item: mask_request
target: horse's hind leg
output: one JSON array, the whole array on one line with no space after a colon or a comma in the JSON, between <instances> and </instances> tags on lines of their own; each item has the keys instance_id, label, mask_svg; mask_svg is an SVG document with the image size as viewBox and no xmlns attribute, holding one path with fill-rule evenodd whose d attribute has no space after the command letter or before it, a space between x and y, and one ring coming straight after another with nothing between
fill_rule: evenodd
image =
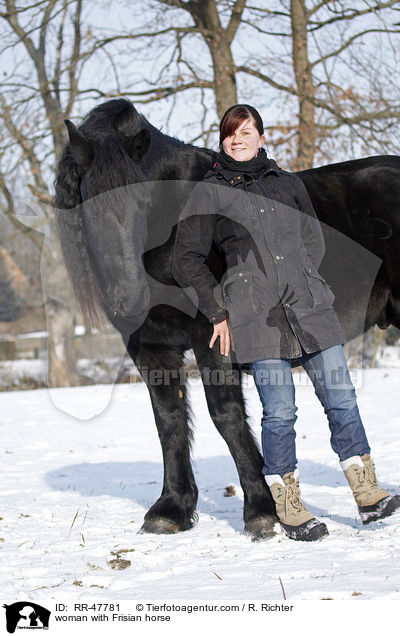
<instances>
[{"instance_id":1,"label":"horse's hind leg","mask_svg":"<svg viewBox=\"0 0 400 636\"><path fill-rule=\"evenodd\" d=\"M185 374L181 372L183 361L183 354L169 351L160 351L160 347L142 348L134 360L149 390L159 437L161 442L164 464L164 481L161 495L146 513L141 531L158 534L165 533L174 533L191 528L197 521L196 508L198 492L195 482L190 459L190 447L192 435L189 423L189 412L185 382Z\"/></svg>"},{"instance_id":2,"label":"horse's hind leg","mask_svg":"<svg viewBox=\"0 0 400 636\"><path fill-rule=\"evenodd\" d=\"M197 363L202 376L208 408L215 425L219 432L226 442L236 465L240 481L244 494L244 511L245 533L250 535L254 540L268 538L274 534L273 526L277 519L274 502L262 474L263 461L248 424L246 417L239 369L233 369L231 364L223 360L223 356L217 352L210 349L207 342L194 346Z\"/></svg>"}]
</instances>

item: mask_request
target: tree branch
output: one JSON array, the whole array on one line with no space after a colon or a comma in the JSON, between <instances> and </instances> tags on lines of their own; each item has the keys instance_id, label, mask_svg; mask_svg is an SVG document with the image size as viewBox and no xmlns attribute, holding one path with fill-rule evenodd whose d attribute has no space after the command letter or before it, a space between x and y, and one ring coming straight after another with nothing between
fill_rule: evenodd
<instances>
[{"instance_id":1,"label":"tree branch","mask_svg":"<svg viewBox=\"0 0 400 636\"><path fill-rule=\"evenodd\" d=\"M346 14L342 13L322 22L318 21L314 22L310 19L309 24L313 27L314 31L329 24L342 21L352 20L360 16L371 14L375 14L379 11L383 9L392 7L393 5L398 4L398 0L388 0L387 2L383 3L378 2L375 6L369 7L363 10L358 10L352 9L351 12ZM315 13L311 9L310 14ZM329 9L332 11L332 8Z\"/></svg>"},{"instance_id":2,"label":"tree branch","mask_svg":"<svg viewBox=\"0 0 400 636\"><path fill-rule=\"evenodd\" d=\"M66 117L70 114L74 103L78 88L77 75L76 77L78 63L80 59L81 37L81 22L82 0L77 0L76 9L73 22L74 30L74 43L71 58L71 63L69 67L69 82L70 92L68 102L65 111Z\"/></svg>"},{"instance_id":3,"label":"tree branch","mask_svg":"<svg viewBox=\"0 0 400 636\"><path fill-rule=\"evenodd\" d=\"M3 95L0 94L0 101L2 108L2 117L5 125L12 137L19 145L22 148L24 157L30 163L31 172L34 178L37 187L42 193L47 192L47 189L41 174L41 166L40 162L36 156L33 144L30 141L17 127L14 122L11 115L10 108Z\"/></svg>"},{"instance_id":4,"label":"tree branch","mask_svg":"<svg viewBox=\"0 0 400 636\"><path fill-rule=\"evenodd\" d=\"M232 42L239 26L241 22L242 15L246 5L246 0L236 0L234 7L233 7L231 16L228 24L225 30L225 36L228 43Z\"/></svg>"},{"instance_id":5,"label":"tree branch","mask_svg":"<svg viewBox=\"0 0 400 636\"><path fill-rule=\"evenodd\" d=\"M169 86L151 89L143 91L134 91L124 90L123 95L131 97L139 97L153 94L154 96L146 100L141 100L136 103L148 103L160 100L179 92L194 88L213 88L213 82L205 80L199 80L176 86ZM121 96L121 93L109 92L104 92L97 88L89 88L79 91L80 95L88 93L95 93L100 96L108 99Z\"/></svg>"},{"instance_id":6,"label":"tree branch","mask_svg":"<svg viewBox=\"0 0 400 636\"><path fill-rule=\"evenodd\" d=\"M284 92L289 93L295 96L298 96L298 93L294 86L284 85L277 82L270 77L269 77L257 70L241 65L236 67L236 72L243 72L258 78L277 89Z\"/></svg>"},{"instance_id":7,"label":"tree branch","mask_svg":"<svg viewBox=\"0 0 400 636\"><path fill-rule=\"evenodd\" d=\"M368 29L356 34L350 38L343 44L337 49L310 63L310 66L313 67L318 64L332 57L340 54L344 50L350 46L356 39L366 34L373 33L396 33L400 35L400 30L376 29Z\"/></svg>"},{"instance_id":8,"label":"tree branch","mask_svg":"<svg viewBox=\"0 0 400 636\"><path fill-rule=\"evenodd\" d=\"M0 206L7 218L18 231L18 232L27 237L34 243L39 250L41 250L43 246L43 239L42 235L33 229L27 226L18 219L15 215L15 211L14 200L12 195L6 184L3 176L0 171L0 189L6 201L6 205L0 203Z\"/></svg>"}]
</instances>

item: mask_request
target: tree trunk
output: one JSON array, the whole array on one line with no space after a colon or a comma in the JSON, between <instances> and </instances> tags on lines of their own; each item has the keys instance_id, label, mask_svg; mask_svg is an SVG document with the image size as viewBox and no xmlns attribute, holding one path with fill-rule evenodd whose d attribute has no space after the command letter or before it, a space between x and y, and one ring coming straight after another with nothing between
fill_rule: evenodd
<instances>
[{"instance_id":1,"label":"tree trunk","mask_svg":"<svg viewBox=\"0 0 400 636\"><path fill-rule=\"evenodd\" d=\"M79 385L80 381L76 367L77 359L75 349L75 320L76 306L70 281L63 261L60 242L52 220L47 230L42 254L41 271L42 287L44 298L48 336L48 387L66 387Z\"/></svg>"},{"instance_id":2,"label":"tree trunk","mask_svg":"<svg viewBox=\"0 0 400 636\"><path fill-rule=\"evenodd\" d=\"M292 170L299 170L312 168L315 149L316 131L314 106L312 100L314 93L314 88L311 68L308 57L307 36L307 11L304 0L291 0L292 45L293 47L293 61L295 77L299 98L299 118L297 142L297 157L292 166Z\"/></svg>"},{"instance_id":3,"label":"tree trunk","mask_svg":"<svg viewBox=\"0 0 400 636\"><path fill-rule=\"evenodd\" d=\"M214 75L214 89L216 101L216 107L218 116L220 120L227 109L231 106L237 103L237 94L235 72L235 65L232 56L230 45L226 43L223 34L216 34L208 43L213 61Z\"/></svg>"},{"instance_id":4,"label":"tree trunk","mask_svg":"<svg viewBox=\"0 0 400 636\"><path fill-rule=\"evenodd\" d=\"M212 58L214 74L214 90L218 117L221 119L226 109L237 102L237 95L235 74L236 70L231 51L231 44L237 29L245 5L245 1L237 2L232 14L230 21L226 29L222 27L215 0L207 0L195 1L187 3L187 8L203 36L208 47Z\"/></svg>"},{"instance_id":5,"label":"tree trunk","mask_svg":"<svg viewBox=\"0 0 400 636\"><path fill-rule=\"evenodd\" d=\"M45 302L46 315L48 335L48 387L65 387L76 386L80 384L80 380L76 370L76 359L74 341L74 332L75 322L73 314L65 303L63 299L55 297L48 297Z\"/></svg>"}]
</instances>

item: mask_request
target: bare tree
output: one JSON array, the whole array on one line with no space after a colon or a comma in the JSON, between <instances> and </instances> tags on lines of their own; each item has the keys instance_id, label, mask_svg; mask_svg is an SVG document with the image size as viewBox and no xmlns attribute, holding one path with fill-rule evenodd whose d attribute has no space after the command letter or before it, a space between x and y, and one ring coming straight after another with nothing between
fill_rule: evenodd
<instances>
[{"instance_id":1,"label":"bare tree","mask_svg":"<svg viewBox=\"0 0 400 636\"><path fill-rule=\"evenodd\" d=\"M399 33L397 0L376 1L362 0L274 0L267 6L246 0L157 0L151 3L154 11L157 5L162 5L162 11L152 14L156 24L162 22L166 27L162 30L149 29L144 33L132 32L135 38L135 53L140 55L140 43L146 40L146 56L153 45L159 54L164 51L166 60L151 77L144 78L135 72L129 93L138 103L152 103L173 98L171 109L176 108L178 95L191 94L189 103L200 102L206 110L215 109L219 119L227 107L238 101L238 85L246 86L240 92L240 101L256 100L260 106L276 105L269 128L271 144L294 170L313 166L315 158L329 160L339 152L371 153L371 143L376 152L396 152L399 140L400 95L391 78L398 58L396 42ZM204 114L200 134L206 143L211 132L216 130L216 121ZM200 138L198 132L191 140Z\"/></svg>"},{"instance_id":2,"label":"bare tree","mask_svg":"<svg viewBox=\"0 0 400 636\"><path fill-rule=\"evenodd\" d=\"M17 231L30 238L40 251L43 246L43 238L39 232L42 228L29 228L17 218L15 182L24 183L28 175L28 189L37 202L41 202L42 221L49 221L48 206L52 202L51 190L52 168L55 156L60 153L64 142L64 128L63 119L70 114L78 93L78 80L85 57L81 47L82 37L80 20L83 0L42 0L25 7L17 6L15 0L6 0L0 16L4 46L1 51L2 58L7 60L9 69L3 82L0 100L0 116L6 133L2 140L2 169L0 177L1 208ZM45 303L49 334L49 386L67 386L79 383L71 338L74 327L74 316L68 309L71 305L71 298L65 285L60 281L57 299L47 296ZM51 260L49 267L53 277L65 282L65 274L60 253L53 244L52 249L47 251L47 258Z\"/></svg>"},{"instance_id":3,"label":"bare tree","mask_svg":"<svg viewBox=\"0 0 400 636\"><path fill-rule=\"evenodd\" d=\"M230 105L238 101L250 101L266 112L269 143L277 157L293 169L307 168L322 158L327 160L359 152L398 152L400 104L399 87L393 83L393 71L398 60L398 1L392 0L272 0L268 7L254 0L168 0L118 1L128 17L120 27L94 26L90 16L100 6L93 0L35 0L17 5L17 0L0 0L0 57L4 62L0 108L0 208L14 226L40 250L43 243L42 236L16 219L17 195L29 194L42 203L45 217L52 198L53 167L65 140L63 119L83 114L96 100L125 95L150 109L166 104L158 118L182 136L182 105L191 114L189 141L208 144L217 131L217 120ZM50 331L59 319L63 329L54 328L55 345L50 356L50 385L78 383L70 342L74 322L70 295L61 287L47 305ZM60 257L54 253L54 282ZM56 351L61 351L62 364L57 360Z\"/></svg>"},{"instance_id":4,"label":"bare tree","mask_svg":"<svg viewBox=\"0 0 400 636\"><path fill-rule=\"evenodd\" d=\"M258 55L253 60L252 69L247 65L238 66L238 72L248 73L269 85L290 98L290 103L298 108L297 121L291 117L294 108L289 109L289 115L283 127L280 121L270 131L276 134L277 143L295 142L289 163L292 169L302 169L312 167L315 157L331 160L340 148L340 144L370 154L372 141L377 152L392 152L397 148L400 117L400 91L390 78L390 69L394 70L398 56L396 45L392 38L400 34L396 20L397 0L370 2L366 0L342 1L278 0L269 7L248 7L249 11L259 16L260 23L247 19L243 21L253 29L288 42L287 50L281 57L280 63L273 65L274 74L266 72L264 58ZM389 129L392 134L390 138L386 133ZM383 56L376 56L380 49Z\"/></svg>"},{"instance_id":5,"label":"bare tree","mask_svg":"<svg viewBox=\"0 0 400 636\"><path fill-rule=\"evenodd\" d=\"M219 119L228 107L237 102L236 71L231 46L236 33L239 27L244 9L246 5L246 0L236 0L232 5L231 11L227 25L223 27L216 0L193 0L186 2L179 0L158 0L165 5L181 9L189 13L193 20L194 24L193 32L200 34L208 48L212 60L213 76L211 87L215 95L216 108Z\"/></svg>"},{"instance_id":6,"label":"bare tree","mask_svg":"<svg viewBox=\"0 0 400 636\"><path fill-rule=\"evenodd\" d=\"M89 85L86 89L87 94L105 97L123 94L132 98L136 104L149 104L162 101L171 103L171 111L177 104L177 100L185 94L203 106L202 128L196 130L207 142L209 132L215 130L214 113L220 118L227 108L237 101L236 66L233 57L232 45L239 28L247 0L236 0L232 2L222 2L218 0L192 0L188 2L181 0L149 0L140 4L140 15L137 10L138 3L129 3L131 22L136 27L125 29L110 36L104 27L104 35L96 34L96 46L106 46L113 59L114 86ZM210 129L206 128L210 110L213 114ZM148 67L154 61L153 72L149 74ZM129 66L129 75L123 77L125 71ZM132 61L136 61L137 69Z\"/></svg>"}]
</instances>

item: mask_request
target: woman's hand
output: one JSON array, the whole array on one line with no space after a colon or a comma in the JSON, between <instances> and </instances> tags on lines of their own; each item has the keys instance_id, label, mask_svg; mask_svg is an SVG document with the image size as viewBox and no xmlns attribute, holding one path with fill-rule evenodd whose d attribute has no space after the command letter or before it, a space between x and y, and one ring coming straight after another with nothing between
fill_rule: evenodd
<instances>
[{"instance_id":1,"label":"woman's hand","mask_svg":"<svg viewBox=\"0 0 400 636\"><path fill-rule=\"evenodd\" d=\"M230 348L231 341L229 328L228 323L226 319L219 323L214 325L213 335L211 339L209 345L211 349L216 340L219 335L220 341L220 351L221 355L228 356ZM234 350L233 340L232 342L232 349Z\"/></svg>"}]
</instances>

